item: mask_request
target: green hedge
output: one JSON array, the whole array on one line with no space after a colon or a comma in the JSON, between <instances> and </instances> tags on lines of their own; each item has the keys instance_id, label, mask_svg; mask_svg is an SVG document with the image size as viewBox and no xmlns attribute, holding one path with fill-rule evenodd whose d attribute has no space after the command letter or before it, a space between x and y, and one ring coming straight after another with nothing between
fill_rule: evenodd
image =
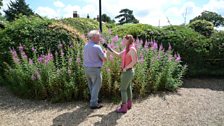
<instances>
[{"instance_id":1,"label":"green hedge","mask_svg":"<svg viewBox=\"0 0 224 126\"><path fill-rule=\"evenodd\" d=\"M220 46L223 42L223 32L217 32L213 34L212 34L211 38L207 38L199 33L194 31L194 30L186 26L167 26L162 28L154 27L150 25L142 24L128 24L124 25L118 26L112 29L113 33L119 35L119 36L123 36L127 34L131 34L135 36L135 38L139 38L148 41L155 40L164 45L167 50L169 43L170 43L175 51L180 53L182 57L183 62L187 64L189 69L188 74L190 76L197 76L206 75L211 76L215 75L216 76L220 76L224 75L224 72L222 72L217 69L212 69L215 67L221 68L223 63L221 59L217 61L215 59L216 57L220 58L224 56L223 55L222 50L220 50ZM214 63L215 60L217 62L215 63ZM212 55L216 54L216 56ZM213 63L209 62L213 61ZM211 48L214 47L213 49Z\"/></svg>"},{"instance_id":2,"label":"green hedge","mask_svg":"<svg viewBox=\"0 0 224 126\"><path fill-rule=\"evenodd\" d=\"M37 48L36 49L38 54L42 53L46 53L50 48L52 52L58 51L58 45L61 43L67 45L73 45L74 42L83 42L85 38L82 38L79 32L78 33L75 29L68 26L59 22L46 19L44 19L37 17L28 17L24 16L13 22L7 23L5 29L0 31L0 66L1 72L3 67L3 62L5 62L10 63L9 48L9 47L14 48L18 47L20 44L24 45L28 48L30 49L33 47ZM28 56L30 54L31 50L27 50L25 51L28 52Z\"/></svg>"},{"instance_id":3,"label":"green hedge","mask_svg":"<svg viewBox=\"0 0 224 126\"><path fill-rule=\"evenodd\" d=\"M87 34L88 32L92 30L96 30L99 29L99 25L98 21L92 19L84 18L66 18L68 19L63 19L59 21L65 24L69 25L76 29L81 33L83 34ZM106 25L104 23L103 26L103 31L106 32L108 31L108 29Z\"/></svg>"}]
</instances>

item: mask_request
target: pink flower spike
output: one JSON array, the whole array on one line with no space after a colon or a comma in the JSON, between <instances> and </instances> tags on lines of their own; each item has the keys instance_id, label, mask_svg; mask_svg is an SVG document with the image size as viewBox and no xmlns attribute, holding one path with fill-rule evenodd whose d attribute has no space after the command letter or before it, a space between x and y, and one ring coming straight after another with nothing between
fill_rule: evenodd
<instances>
[{"instance_id":1,"label":"pink flower spike","mask_svg":"<svg viewBox=\"0 0 224 126\"><path fill-rule=\"evenodd\" d=\"M181 60L181 58L179 54L178 53L175 61L180 62Z\"/></svg>"},{"instance_id":2,"label":"pink flower spike","mask_svg":"<svg viewBox=\"0 0 224 126\"><path fill-rule=\"evenodd\" d=\"M159 50L163 50L163 45L161 43L160 46Z\"/></svg>"},{"instance_id":3,"label":"pink flower spike","mask_svg":"<svg viewBox=\"0 0 224 126\"><path fill-rule=\"evenodd\" d=\"M32 46L32 51L35 52L37 50L33 47Z\"/></svg>"},{"instance_id":4,"label":"pink flower spike","mask_svg":"<svg viewBox=\"0 0 224 126\"><path fill-rule=\"evenodd\" d=\"M32 65L33 64L33 60L31 59L29 59L29 64Z\"/></svg>"},{"instance_id":5,"label":"pink flower spike","mask_svg":"<svg viewBox=\"0 0 224 126\"><path fill-rule=\"evenodd\" d=\"M172 50L172 47L170 43L169 42L169 46L168 50Z\"/></svg>"},{"instance_id":6,"label":"pink flower spike","mask_svg":"<svg viewBox=\"0 0 224 126\"><path fill-rule=\"evenodd\" d=\"M112 39L112 43L117 42L119 39L118 35L114 36Z\"/></svg>"},{"instance_id":7,"label":"pink flower spike","mask_svg":"<svg viewBox=\"0 0 224 126\"><path fill-rule=\"evenodd\" d=\"M23 51L24 49L24 48L20 43L19 50L19 51Z\"/></svg>"}]
</instances>

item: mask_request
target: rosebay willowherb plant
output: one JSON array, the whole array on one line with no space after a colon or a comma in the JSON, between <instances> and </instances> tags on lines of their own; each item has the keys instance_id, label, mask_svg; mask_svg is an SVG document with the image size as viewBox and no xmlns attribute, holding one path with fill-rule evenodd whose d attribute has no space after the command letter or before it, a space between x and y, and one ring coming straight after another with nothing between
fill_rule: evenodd
<instances>
[{"instance_id":1,"label":"rosebay willowherb plant","mask_svg":"<svg viewBox=\"0 0 224 126\"><path fill-rule=\"evenodd\" d=\"M35 48L32 48L33 53L33 57L28 58L24 50L25 47L22 45L20 45L18 54L15 49L10 49L12 57L14 64L13 66L9 66L6 73L6 77L8 82L8 86L12 89L12 91L20 96L27 98L44 99L49 99L53 101L66 101L74 99L86 98L88 97L87 92L87 88L84 76L82 64L83 60L82 59L82 51L80 47L83 44L76 44L76 47L68 47L68 52L64 53L62 48L59 54L55 53L55 57L50 53L44 54L37 56ZM74 49L78 48L79 50Z\"/></svg>"},{"instance_id":2,"label":"rosebay willowherb plant","mask_svg":"<svg viewBox=\"0 0 224 126\"><path fill-rule=\"evenodd\" d=\"M35 48L27 49L21 44L17 49L10 49L14 65L8 67L6 74L8 85L17 95L28 98L43 99L49 99L55 101L65 101L83 99L88 99L88 89L83 67L83 48L84 46L81 42L80 44L76 44L72 47L61 45L57 46L61 51L53 55L50 52L46 54L38 55L37 56ZM173 52L171 46L167 49L163 48L163 45L159 45L156 41L145 42L144 48L142 46L144 41L136 39L135 43L138 53L139 60L135 67L135 77L133 83L133 88L135 96L145 96L151 92L168 90L169 91L173 91L182 85L182 79L186 69L186 65L181 65L181 58L179 54ZM121 59L113 56L109 51L108 53L108 60L104 65L102 69L103 77L103 83L101 91L101 96L111 99L115 99L120 96L119 89L121 70ZM113 37L107 36L106 40L109 46L115 50L120 51L124 50L124 45L122 43L122 39L117 36ZM25 54L27 50L32 50L33 53L33 57L29 57ZM65 52L62 50L68 50Z\"/></svg>"}]
</instances>

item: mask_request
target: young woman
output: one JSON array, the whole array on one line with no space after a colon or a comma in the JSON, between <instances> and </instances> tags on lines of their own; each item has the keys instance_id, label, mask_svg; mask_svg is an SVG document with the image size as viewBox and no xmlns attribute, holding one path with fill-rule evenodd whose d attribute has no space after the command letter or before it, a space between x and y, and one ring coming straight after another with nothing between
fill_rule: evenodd
<instances>
[{"instance_id":1,"label":"young woman","mask_svg":"<svg viewBox=\"0 0 224 126\"><path fill-rule=\"evenodd\" d=\"M131 109L132 105L132 81L134 77L134 70L133 68L137 62L138 58L137 55L137 51L134 44L134 39L132 35L126 35L123 40L124 45L126 46L124 50L121 52L120 53L113 50L112 49L113 54L122 58L122 62L121 66L122 70L121 78L120 91L121 91L122 103L121 107L116 110L116 112L121 113L126 113L128 109Z\"/></svg>"}]
</instances>

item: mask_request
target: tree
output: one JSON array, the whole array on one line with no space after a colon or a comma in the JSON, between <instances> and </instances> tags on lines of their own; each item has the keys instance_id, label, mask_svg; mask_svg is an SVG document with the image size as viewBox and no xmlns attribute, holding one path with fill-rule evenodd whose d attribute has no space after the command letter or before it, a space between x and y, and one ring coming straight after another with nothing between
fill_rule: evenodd
<instances>
[{"instance_id":1,"label":"tree","mask_svg":"<svg viewBox=\"0 0 224 126\"><path fill-rule=\"evenodd\" d=\"M202 14L198 16L191 20L190 19L190 23L195 21L198 20L205 20L211 22L212 22L215 27L224 26L224 18L220 15L214 12L206 11L205 11L201 13Z\"/></svg>"},{"instance_id":2,"label":"tree","mask_svg":"<svg viewBox=\"0 0 224 126\"><path fill-rule=\"evenodd\" d=\"M191 22L189 25L189 27L193 29L197 32L207 37L210 37L214 31L214 25L212 24L213 23L205 20L198 20Z\"/></svg>"},{"instance_id":3,"label":"tree","mask_svg":"<svg viewBox=\"0 0 224 126\"><path fill-rule=\"evenodd\" d=\"M111 19L111 18L105 14L102 14L102 20L103 22L112 23L116 21L112 20Z\"/></svg>"},{"instance_id":4,"label":"tree","mask_svg":"<svg viewBox=\"0 0 224 126\"><path fill-rule=\"evenodd\" d=\"M88 13L87 16L88 20L90 17Z\"/></svg>"},{"instance_id":5,"label":"tree","mask_svg":"<svg viewBox=\"0 0 224 126\"><path fill-rule=\"evenodd\" d=\"M2 0L0 0L0 10L3 5ZM0 14L1 16L1 11Z\"/></svg>"},{"instance_id":6,"label":"tree","mask_svg":"<svg viewBox=\"0 0 224 126\"><path fill-rule=\"evenodd\" d=\"M8 10L4 10L6 18L8 21L12 21L16 19L20 14L23 15L29 16L34 15L34 12L30 9L28 4L25 3L25 0L17 0L14 2L11 1L8 7Z\"/></svg>"},{"instance_id":7,"label":"tree","mask_svg":"<svg viewBox=\"0 0 224 126\"><path fill-rule=\"evenodd\" d=\"M120 19L119 22L119 24L124 25L122 24L129 23L139 23L139 21L134 17L133 12L132 10L126 9L122 9L119 13L121 14L115 17L116 19Z\"/></svg>"}]
</instances>

